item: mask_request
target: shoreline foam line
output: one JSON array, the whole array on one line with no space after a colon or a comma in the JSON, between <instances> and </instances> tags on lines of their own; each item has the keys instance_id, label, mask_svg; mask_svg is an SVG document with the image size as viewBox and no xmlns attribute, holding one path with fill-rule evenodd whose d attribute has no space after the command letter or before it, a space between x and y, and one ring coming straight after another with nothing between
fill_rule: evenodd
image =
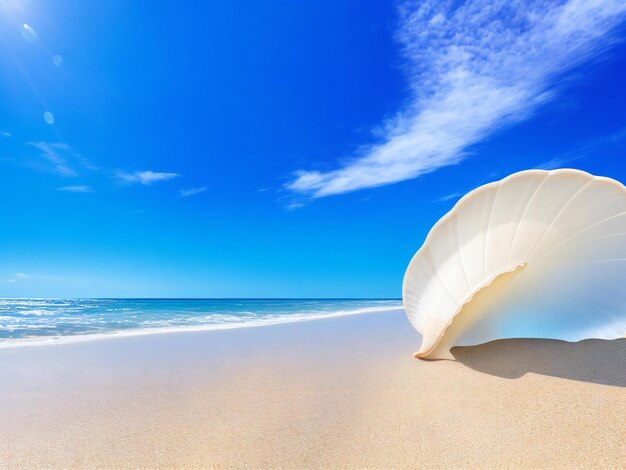
<instances>
[{"instance_id":1,"label":"shoreline foam line","mask_svg":"<svg viewBox=\"0 0 626 470\"><path fill-rule=\"evenodd\" d=\"M400 311L405 310L403 306L393 307L388 306L384 307L375 307L336 312L332 313L302 314L287 315L275 318L270 318L234 323L208 324L204 325L145 328L122 330L115 330L99 333L57 336L0 340L0 349L5 349L23 347L57 345L120 338L175 333L229 330L234 329L260 327L302 322L357 315Z\"/></svg>"}]
</instances>

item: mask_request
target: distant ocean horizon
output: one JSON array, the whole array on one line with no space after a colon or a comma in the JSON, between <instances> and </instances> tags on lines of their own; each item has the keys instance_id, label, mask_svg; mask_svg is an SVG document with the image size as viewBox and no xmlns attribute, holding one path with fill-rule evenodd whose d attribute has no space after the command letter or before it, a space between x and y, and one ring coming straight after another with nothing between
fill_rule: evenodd
<instances>
[{"instance_id":1,"label":"distant ocean horizon","mask_svg":"<svg viewBox=\"0 0 626 470\"><path fill-rule=\"evenodd\" d=\"M141 335L180 331L214 330L249 327L312 320L316 319L403 309L401 299L294 299L244 298L240 299L152 298L1 298L0 303L0 347L85 341L104 337Z\"/></svg>"}]
</instances>

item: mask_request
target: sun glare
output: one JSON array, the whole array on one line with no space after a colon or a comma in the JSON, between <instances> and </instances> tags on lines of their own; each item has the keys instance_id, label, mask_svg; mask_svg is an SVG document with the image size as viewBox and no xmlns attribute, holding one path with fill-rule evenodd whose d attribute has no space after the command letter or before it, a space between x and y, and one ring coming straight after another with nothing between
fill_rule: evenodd
<instances>
[{"instance_id":1,"label":"sun glare","mask_svg":"<svg viewBox=\"0 0 626 470\"><path fill-rule=\"evenodd\" d=\"M24 13L26 9L26 0L0 0L0 16L5 17L16 17Z\"/></svg>"}]
</instances>

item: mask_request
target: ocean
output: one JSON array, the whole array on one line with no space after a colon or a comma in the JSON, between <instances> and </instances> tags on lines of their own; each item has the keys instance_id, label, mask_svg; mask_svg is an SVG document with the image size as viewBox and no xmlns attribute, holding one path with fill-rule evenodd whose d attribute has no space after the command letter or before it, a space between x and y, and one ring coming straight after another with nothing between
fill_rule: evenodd
<instances>
[{"instance_id":1,"label":"ocean","mask_svg":"<svg viewBox=\"0 0 626 470\"><path fill-rule=\"evenodd\" d=\"M237 328L310 320L320 318L402 309L402 301L395 299L146 299L0 299L0 347L57 342L81 341L115 335L126 336L167 332Z\"/></svg>"}]
</instances>

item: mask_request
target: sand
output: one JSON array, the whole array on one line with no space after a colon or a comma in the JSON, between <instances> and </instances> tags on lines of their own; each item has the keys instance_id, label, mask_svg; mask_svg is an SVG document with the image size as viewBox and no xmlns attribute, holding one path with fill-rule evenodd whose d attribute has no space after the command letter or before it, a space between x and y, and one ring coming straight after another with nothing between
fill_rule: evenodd
<instances>
[{"instance_id":1,"label":"sand","mask_svg":"<svg viewBox=\"0 0 626 470\"><path fill-rule=\"evenodd\" d=\"M626 341L587 341L575 344L545 340L509 340L453 350L457 361L423 361L411 357L420 341L400 311L237 330L169 334L110 339L71 344L0 349L0 468L45 467L325 468L605 467L623 467L626 461Z\"/></svg>"}]
</instances>

